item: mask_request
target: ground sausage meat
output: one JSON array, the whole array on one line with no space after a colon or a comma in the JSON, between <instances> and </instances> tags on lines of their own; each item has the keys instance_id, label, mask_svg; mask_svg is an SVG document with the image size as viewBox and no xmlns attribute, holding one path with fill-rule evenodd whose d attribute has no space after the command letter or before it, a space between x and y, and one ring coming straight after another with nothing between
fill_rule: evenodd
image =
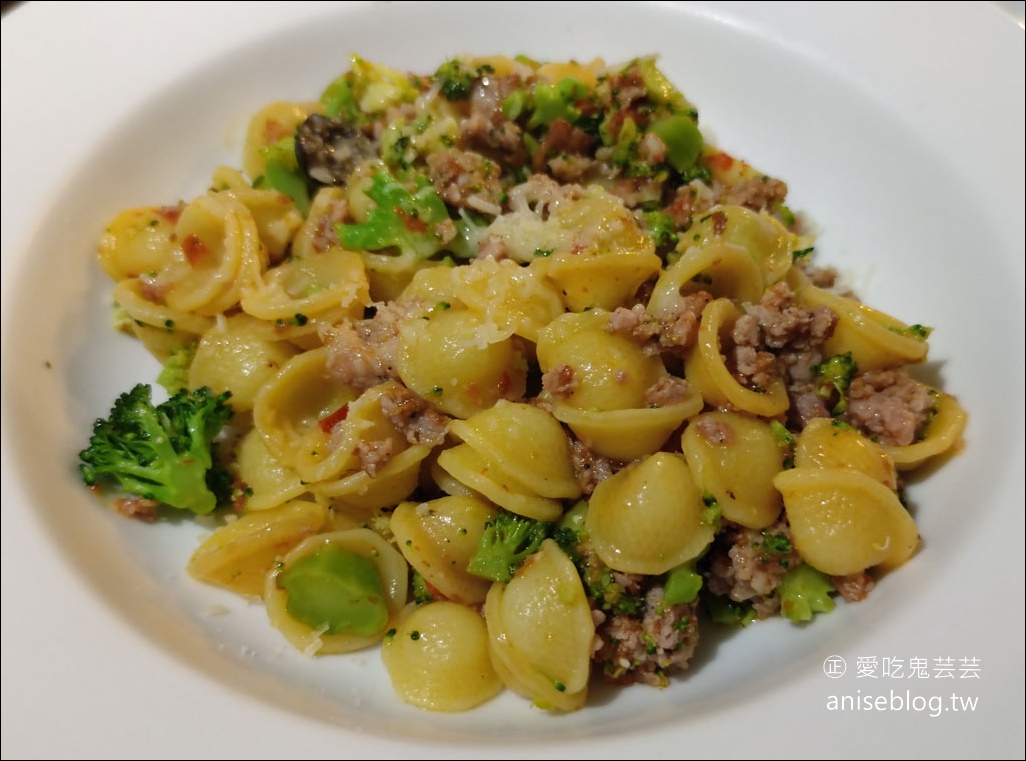
<instances>
[{"instance_id":1,"label":"ground sausage meat","mask_svg":"<svg viewBox=\"0 0 1026 761\"><path fill-rule=\"evenodd\" d=\"M759 618L765 618L779 611L780 601L776 592L783 576L788 569L799 564L801 560L790 539L790 527L783 516L766 529L753 529L731 524L718 535L709 553L709 561L706 576L709 591L713 594L728 597L735 602L749 602Z\"/></svg>"},{"instance_id":2,"label":"ground sausage meat","mask_svg":"<svg viewBox=\"0 0 1026 761\"><path fill-rule=\"evenodd\" d=\"M465 208L495 216L502 212L502 199L504 192L500 182L500 166L493 161L477 153L453 149L429 155L427 161L431 179L443 200L453 206Z\"/></svg>"},{"instance_id":3,"label":"ground sausage meat","mask_svg":"<svg viewBox=\"0 0 1026 761\"><path fill-rule=\"evenodd\" d=\"M431 446L439 446L444 443L450 419L421 397L398 384L389 387L381 396L381 410L400 434L411 444L425 444Z\"/></svg>"},{"instance_id":4,"label":"ground sausage meat","mask_svg":"<svg viewBox=\"0 0 1026 761\"><path fill-rule=\"evenodd\" d=\"M905 367L857 373L847 392L847 422L871 435L883 445L904 446L913 443L934 410L935 401L929 390L910 376Z\"/></svg>"},{"instance_id":5,"label":"ground sausage meat","mask_svg":"<svg viewBox=\"0 0 1026 761\"><path fill-rule=\"evenodd\" d=\"M645 593L643 612L637 616L599 613L596 633L600 644L593 654L593 661L600 666L604 678L622 685L640 683L660 687L667 686L670 674L687 669L699 640L698 622L696 613L697 603L663 605L664 590L662 586L654 585Z\"/></svg>"},{"instance_id":6,"label":"ground sausage meat","mask_svg":"<svg viewBox=\"0 0 1026 761\"><path fill-rule=\"evenodd\" d=\"M406 310L394 304L376 306L372 317L360 320L345 320L335 325L320 328L320 338L328 350L327 368L338 380L357 389L364 390L396 376L396 353L398 346L398 323Z\"/></svg>"},{"instance_id":7,"label":"ground sausage meat","mask_svg":"<svg viewBox=\"0 0 1026 761\"><path fill-rule=\"evenodd\" d=\"M577 482L585 496L590 495L598 484L624 467L625 463L596 454L576 438L570 437L570 443L571 461Z\"/></svg>"}]
</instances>

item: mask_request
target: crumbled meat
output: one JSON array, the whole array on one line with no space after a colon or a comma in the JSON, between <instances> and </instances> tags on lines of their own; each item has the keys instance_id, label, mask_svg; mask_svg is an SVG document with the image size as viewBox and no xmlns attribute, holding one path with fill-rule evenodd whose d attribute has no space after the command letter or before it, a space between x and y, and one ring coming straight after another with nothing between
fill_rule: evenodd
<instances>
[{"instance_id":1,"label":"crumbled meat","mask_svg":"<svg viewBox=\"0 0 1026 761\"><path fill-rule=\"evenodd\" d=\"M646 591L643 612L638 616L619 614L605 614L595 632L601 643L593 654L593 660L601 666L603 677L622 686L637 683L666 688L670 674L687 669L699 640L698 622L696 613L697 603L663 605L664 588L656 584Z\"/></svg>"},{"instance_id":2,"label":"crumbled meat","mask_svg":"<svg viewBox=\"0 0 1026 761\"><path fill-rule=\"evenodd\" d=\"M567 364L561 364L542 374L542 387L557 399L565 399L572 395L578 386L573 367Z\"/></svg>"},{"instance_id":3,"label":"crumbled meat","mask_svg":"<svg viewBox=\"0 0 1026 761\"><path fill-rule=\"evenodd\" d=\"M390 462L395 454L395 441L391 439L383 439L376 441L367 441L361 440L356 447L356 454L361 464L361 468L369 476L373 477Z\"/></svg>"},{"instance_id":4,"label":"crumbled meat","mask_svg":"<svg viewBox=\"0 0 1026 761\"><path fill-rule=\"evenodd\" d=\"M769 177L762 176L744 179L733 185L722 187L718 196L719 203L727 205L741 205L756 211L766 211L782 203L786 197L788 189L786 183Z\"/></svg>"},{"instance_id":5,"label":"crumbled meat","mask_svg":"<svg viewBox=\"0 0 1026 761\"><path fill-rule=\"evenodd\" d=\"M338 380L357 389L364 390L396 376L395 354L398 346L398 323L405 310L395 303L378 305L373 317L361 320L346 320L336 325L320 327L320 338L328 350L327 367Z\"/></svg>"},{"instance_id":6,"label":"crumbled meat","mask_svg":"<svg viewBox=\"0 0 1026 761\"><path fill-rule=\"evenodd\" d=\"M624 467L625 463L599 455L592 451L576 438L570 437L570 444L571 459L574 473L578 484L585 496L590 495L598 484Z\"/></svg>"},{"instance_id":7,"label":"crumbled meat","mask_svg":"<svg viewBox=\"0 0 1026 761\"><path fill-rule=\"evenodd\" d=\"M442 199L451 205L495 216L502 212L503 189L500 182L501 169L495 162L477 153L455 149L450 149L426 157L431 180Z\"/></svg>"},{"instance_id":8,"label":"crumbled meat","mask_svg":"<svg viewBox=\"0 0 1026 761\"><path fill-rule=\"evenodd\" d=\"M927 422L935 406L935 401L929 390L910 376L905 367L877 370L856 374L847 392L847 422L874 437L882 444L902 446L911 444Z\"/></svg>"},{"instance_id":9,"label":"crumbled meat","mask_svg":"<svg viewBox=\"0 0 1026 761\"><path fill-rule=\"evenodd\" d=\"M644 400L645 405L649 407L662 407L671 405L682 401L687 397L689 389L687 381L676 376L668 375L661 378L646 390Z\"/></svg>"},{"instance_id":10,"label":"crumbled meat","mask_svg":"<svg viewBox=\"0 0 1026 761\"><path fill-rule=\"evenodd\" d=\"M830 308L820 306L807 308L801 304L794 293L784 281L780 281L767 290L758 304L745 306L745 313L756 321L761 337L761 343L772 349L788 348L793 349L809 348L819 346L832 335L838 317ZM746 326L740 334L747 337L751 333Z\"/></svg>"},{"instance_id":11,"label":"crumbled meat","mask_svg":"<svg viewBox=\"0 0 1026 761\"><path fill-rule=\"evenodd\" d=\"M832 576L831 580L841 597L848 602L856 602L865 599L875 585L875 581L866 570L860 572L843 576Z\"/></svg>"},{"instance_id":12,"label":"crumbled meat","mask_svg":"<svg viewBox=\"0 0 1026 761\"><path fill-rule=\"evenodd\" d=\"M694 215L701 214L709 210L715 202L715 198L711 189L699 180L695 180L680 187L675 192L672 200L666 208L667 213L678 228L686 228L690 223Z\"/></svg>"},{"instance_id":13,"label":"crumbled meat","mask_svg":"<svg viewBox=\"0 0 1026 761\"><path fill-rule=\"evenodd\" d=\"M381 410L396 429L412 444L425 444L431 446L439 446L444 442L450 419L421 397L399 384L389 387L381 397Z\"/></svg>"},{"instance_id":14,"label":"crumbled meat","mask_svg":"<svg viewBox=\"0 0 1026 761\"><path fill-rule=\"evenodd\" d=\"M510 93L522 86L522 79L516 75L501 77L492 76L480 77L475 81L470 98L470 114L460 125L461 139L465 145L494 157L512 167L521 167L527 164L529 158L524 145L522 128L506 117L502 108L502 103Z\"/></svg>"},{"instance_id":15,"label":"crumbled meat","mask_svg":"<svg viewBox=\"0 0 1026 761\"><path fill-rule=\"evenodd\" d=\"M647 354L664 352L682 357L696 342L700 325L702 311L713 299L707 291L699 291L681 297L674 306L669 316L657 317L649 313L642 304L636 304L630 308L618 307L611 315L607 328L611 331L631 337L638 341Z\"/></svg>"},{"instance_id":16,"label":"crumbled meat","mask_svg":"<svg viewBox=\"0 0 1026 761\"><path fill-rule=\"evenodd\" d=\"M592 148L593 140L588 134L579 128L573 126L563 118L557 118L552 123L547 131L543 140L536 149L532 158L532 170L538 173L546 172L548 159L553 156L566 155L579 155L583 156L589 154Z\"/></svg>"},{"instance_id":17,"label":"crumbled meat","mask_svg":"<svg viewBox=\"0 0 1026 761\"><path fill-rule=\"evenodd\" d=\"M148 523L152 523L156 521L159 515L160 503L154 500L135 496L118 497L114 502L114 508L119 514Z\"/></svg>"},{"instance_id":18,"label":"crumbled meat","mask_svg":"<svg viewBox=\"0 0 1026 761\"><path fill-rule=\"evenodd\" d=\"M810 308L803 306L788 285L782 281L767 289L759 303L744 305L744 314L737 319L732 330L734 347L731 355L738 378L749 387L766 389L777 377L786 377L793 401L800 400L799 415L802 420L808 415L816 416L819 407L806 395L815 379L810 376L807 383L794 377L793 371L806 372L812 365L805 363L812 359L820 361L819 348L832 334L838 318L831 309L819 306Z\"/></svg>"},{"instance_id":19,"label":"crumbled meat","mask_svg":"<svg viewBox=\"0 0 1026 761\"><path fill-rule=\"evenodd\" d=\"M709 591L713 594L727 597L736 602L750 602L757 615L762 619L779 611L780 601L776 591L785 572L802 562L792 543L789 552L783 553L766 550L763 545L765 536L781 534L790 542L790 527L783 516L772 525L762 530L730 524L718 535L709 553L709 561L706 576Z\"/></svg>"}]
</instances>

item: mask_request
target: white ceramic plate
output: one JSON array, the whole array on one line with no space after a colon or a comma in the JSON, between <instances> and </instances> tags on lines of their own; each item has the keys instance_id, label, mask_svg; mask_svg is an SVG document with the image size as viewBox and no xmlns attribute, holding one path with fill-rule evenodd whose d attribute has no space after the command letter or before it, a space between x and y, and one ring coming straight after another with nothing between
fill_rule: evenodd
<instances>
[{"instance_id":1,"label":"white ceramic plate","mask_svg":"<svg viewBox=\"0 0 1026 761\"><path fill-rule=\"evenodd\" d=\"M2 22L3 460L2 468L3 756L7 757L198 758L243 757L676 757L1023 756L1023 473L1024 89L1022 29L991 4L639 3L173 3L28 3ZM139 345L113 335L108 322L109 285L94 262L93 241L113 214L129 206L170 202L202 191L216 162L236 165L248 115L275 99L313 99L346 65L351 52L395 67L427 72L456 52L525 54L545 60L604 58L611 63L655 51L665 72L700 108L704 127L720 146L789 182L791 204L813 216L820 230L819 262L838 265L868 302L905 320L935 327L927 376L958 397L971 414L964 452L910 486L924 545L916 558L857 605L842 606L804 630L773 620L704 644L694 668L665 692L642 687L600 694L573 716L549 716L509 693L470 714L430 714L397 702L374 650L340 658L307 660L283 644L261 610L189 580L183 568L202 531L192 524L147 526L100 511L77 480L76 458L92 423L131 382L153 379L155 368ZM884 659L926 660L927 679L882 674ZM845 677L830 679L822 666L834 654L848 662ZM977 701L975 710L953 710L952 697ZM946 658L957 666L948 680L936 668Z\"/></svg>"}]
</instances>

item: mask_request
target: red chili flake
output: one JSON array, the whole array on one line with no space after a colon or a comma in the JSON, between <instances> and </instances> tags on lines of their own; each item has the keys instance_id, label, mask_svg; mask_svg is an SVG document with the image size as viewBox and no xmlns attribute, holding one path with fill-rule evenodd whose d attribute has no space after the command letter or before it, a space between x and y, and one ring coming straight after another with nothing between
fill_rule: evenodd
<instances>
[{"instance_id":1,"label":"red chili flake","mask_svg":"<svg viewBox=\"0 0 1026 761\"><path fill-rule=\"evenodd\" d=\"M427 224L420 218L406 212L398 206L393 208L393 213L401 219L407 230L419 233L427 230Z\"/></svg>"},{"instance_id":2,"label":"red chili flake","mask_svg":"<svg viewBox=\"0 0 1026 761\"><path fill-rule=\"evenodd\" d=\"M340 408L319 420L319 428L326 434L330 434L335 426L339 423L345 420L348 414L348 403L341 406Z\"/></svg>"},{"instance_id":3,"label":"red chili flake","mask_svg":"<svg viewBox=\"0 0 1026 761\"><path fill-rule=\"evenodd\" d=\"M733 165L735 159L728 154L723 152L717 152L709 155L704 159L711 169L722 171L728 171Z\"/></svg>"},{"instance_id":4,"label":"red chili flake","mask_svg":"<svg viewBox=\"0 0 1026 761\"><path fill-rule=\"evenodd\" d=\"M157 214L169 222L173 224L177 223L184 208L184 204L181 203L175 206L162 206L157 209Z\"/></svg>"},{"instance_id":5,"label":"red chili flake","mask_svg":"<svg viewBox=\"0 0 1026 761\"><path fill-rule=\"evenodd\" d=\"M204 243L195 234L191 234L186 237L182 243L182 249L185 256L191 266L195 266L201 259L209 253L209 251Z\"/></svg>"}]
</instances>

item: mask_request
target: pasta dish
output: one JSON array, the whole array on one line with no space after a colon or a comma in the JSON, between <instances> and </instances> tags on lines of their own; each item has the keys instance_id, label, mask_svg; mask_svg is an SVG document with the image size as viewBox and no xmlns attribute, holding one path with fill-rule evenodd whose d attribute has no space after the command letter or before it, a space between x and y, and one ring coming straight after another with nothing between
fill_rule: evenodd
<instances>
[{"instance_id":1,"label":"pasta dish","mask_svg":"<svg viewBox=\"0 0 1026 761\"><path fill-rule=\"evenodd\" d=\"M82 479L120 513L146 522L187 515L211 529L186 566L194 579L261 602L284 641L313 659L377 647L398 698L428 711L466 711L509 689L545 711L570 712L584 707L595 681L664 687L687 672L706 626L745 626L776 615L800 623L866 597L883 575L914 558L920 539L904 487L907 474L960 448L967 415L953 395L915 376L927 356L931 329L865 305L815 258L815 241L802 214L787 205L787 184L712 144L699 127L699 111L648 56L622 63L540 62L521 57L453 57L428 74L407 73L356 56L315 102L272 102L251 117L239 167L213 167L209 190L194 198L129 208L110 220L98 244L98 261L113 284L115 327L136 337L164 368L117 398L80 453Z\"/></svg>"}]
</instances>

